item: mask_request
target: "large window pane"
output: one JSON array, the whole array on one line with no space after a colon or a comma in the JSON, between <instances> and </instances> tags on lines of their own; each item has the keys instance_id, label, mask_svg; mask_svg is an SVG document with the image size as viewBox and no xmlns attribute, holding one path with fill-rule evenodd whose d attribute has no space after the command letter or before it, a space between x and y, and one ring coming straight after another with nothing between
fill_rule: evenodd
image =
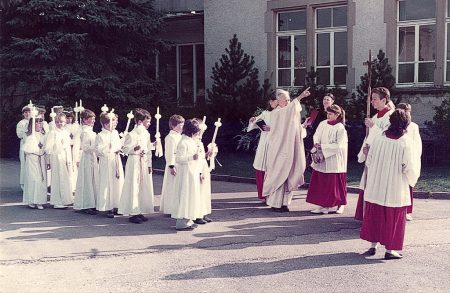
<instances>
[{"instance_id":1,"label":"large window pane","mask_svg":"<svg viewBox=\"0 0 450 293\"><path fill-rule=\"evenodd\" d=\"M414 64L399 64L398 81L400 83L410 83L414 82Z\"/></svg>"},{"instance_id":2,"label":"large window pane","mask_svg":"<svg viewBox=\"0 0 450 293\"><path fill-rule=\"evenodd\" d=\"M425 25L419 27L419 61L431 61L435 60L435 46L436 42L435 37L435 25Z\"/></svg>"},{"instance_id":3,"label":"large window pane","mask_svg":"<svg viewBox=\"0 0 450 293\"><path fill-rule=\"evenodd\" d=\"M447 17L450 17L450 0L448 0L447 3Z\"/></svg>"},{"instance_id":4,"label":"large window pane","mask_svg":"<svg viewBox=\"0 0 450 293\"><path fill-rule=\"evenodd\" d=\"M330 83L330 69L328 68L318 68L317 71L317 84L324 85L329 85Z\"/></svg>"},{"instance_id":5,"label":"large window pane","mask_svg":"<svg viewBox=\"0 0 450 293\"><path fill-rule=\"evenodd\" d=\"M179 105L190 106L194 105L193 84L193 46L191 45L179 46L179 64L180 76L179 74L180 82L180 94Z\"/></svg>"},{"instance_id":6,"label":"large window pane","mask_svg":"<svg viewBox=\"0 0 450 293\"><path fill-rule=\"evenodd\" d=\"M298 36L294 36L294 67L306 67L306 36L304 35L296 35Z\"/></svg>"},{"instance_id":7,"label":"large window pane","mask_svg":"<svg viewBox=\"0 0 450 293\"><path fill-rule=\"evenodd\" d=\"M338 32L334 34L334 64L337 65L346 65L347 63L347 32Z\"/></svg>"},{"instance_id":8,"label":"large window pane","mask_svg":"<svg viewBox=\"0 0 450 293\"><path fill-rule=\"evenodd\" d=\"M334 83L338 85L345 85L346 83L346 81L347 67L335 67L334 70Z\"/></svg>"},{"instance_id":9,"label":"large window pane","mask_svg":"<svg viewBox=\"0 0 450 293\"><path fill-rule=\"evenodd\" d=\"M291 70L289 69L282 69L278 70L278 86L291 86Z\"/></svg>"},{"instance_id":10,"label":"large window pane","mask_svg":"<svg viewBox=\"0 0 450 293\"><path fill-rule=\"evenodd\" d=\"M322 34L318 34L317 37L317 66L326 66L330 65L330 34L328 33L324 33Z\"/></svg>"},{"instance_id":11,"label":"large window pane","mask_svg":"<svg viewBox=\"0 0 450 293\"><path fill-rule=\"evenodd\" d=\"M342 7L337 7L333 8L333 25L334 27L347 26L347 6L340 6Z\"/></svg>"},{"instance_id":12,"label":"large window pane","mask_svg":"<svg viewBox=\"0 0 450 293\"><path fill-rule=\"evenodd\" d=\"M294 72L294 86L300 86L305 85L306 69L295 69Z\"/></svg>"},{"instance_id":13,"label":"large window pane","mask_svg":"<svg viewBox=\"0 0 450 293\"><path fill-rule=\"evenodd\" d=\"M201 103L205 102L205 72L204 51L204 46L203 44L195 45L196 49L196 87L197 103Z\"/></svg>"},{"instance_id":14,"label":"large window pane","mask_svg":"<svg viewBox=\"0 0 450 293\"><path fill-rule=\"evenodd\" d=\"M450 60L450 23L448 24L447 25L447 52L446 56L447 60Z\"/></svg>"},{"instance_id":15,"label":"large window pane","mask_svg":"<svg viewBox=\"0 0 450 293\"><path fill-rule=\"evenodd\" d=\"M405 62L414 61L415 35L415 27L411 26L412 27L403 27L399 28L399 62Z\"/></svg>"},{"instance_id":16,"label":"large window pane","mask_svg":"<svg viewBox=\"0 0 450 293\"><path fill-rule=\"evenodd\" d=\"M434 80L434 75L435 63L433 62L429 62L425 63L419 63L419 70L418 81L421 82L433 82Z\"/></svg>"},{"instance_id":17,"label":"large window pane","mask_svg":"<svg viewBox=\"0 0 450 293\"><path fill-rule=\"evenodd\" d=\"M176 59L176 47L174 46L167 51L159 53L159 77L171 85L175 86L177 84Z\"/></svg>"},{"instance_id":18,"label":"large window pane","mask_svg":"<svg viewBox=\"0 0 450 293\"><path fill-rule=\"evenodd\" d=\"M400 21L414 20L423 19L430 19L435 18L435 8L436 0L403 0L399 2L399 17Z\"/></svg>"},{"instance_id":19,"label":"large window pane","mask_svg":"<svg viewBox=\"0 0 450 293\"><path fill-rule=\"evenodd\" d=\"M332 18L331 13L332 15L332 9L330 8L326 8L328 9L317 9L317 28L324 28L331 27L332 22Z\"/></svg>"},{"instance_id":20,"label":"large window pane","mask_svg":"<svg viewBox=\"0 0 450 293\"><path fill-rule=\"evenodd\" d=\"M306 29L306 11L302 10L304 11L287 12L278 14L278 31L283 31L302 30Z\"/></svg>"},{"instance_id":21,"label":"large window pane","mask_svg":"<svg viewBox=\"0 0 450 293\"><path fill-rule=\"evenodd\" d=\"M289 68L291 65L291 42L290 44L291 37L289 36L285 36L281 37L278 37L278 67L281 68Z\"/></svg>"},{"instance_id":22,"label":"large window pane","mask_svg":"<svg viewBox=\"0 0 450 293\"><path fill-rule=\"evenodd\" d=\"M447 62L446 73L446 81L450 81L450 62Z\"/></svg>"}]
</instances>

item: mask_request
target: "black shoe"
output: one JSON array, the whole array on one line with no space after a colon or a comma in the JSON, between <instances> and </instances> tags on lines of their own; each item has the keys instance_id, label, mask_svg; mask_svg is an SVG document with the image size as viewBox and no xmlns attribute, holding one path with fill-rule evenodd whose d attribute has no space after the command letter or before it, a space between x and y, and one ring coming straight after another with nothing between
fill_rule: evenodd
<instances>
[{"instance_id":1,"label":"black shoe","mask_svg":"<svg viewBox=\"0 0 450 293\"><path fill-rule=\"evenodd\" d=\"M289 212L290 211L288 207L286 206L282 206L281 208L281 212Z\"/></svg>"},{"instance_id":2,"label":"black shoe","mask_svg":"<svg viewBox=\"0 0 450 293\"><path fill-rule=\"evenodd\" d=\"M400 259L404 256L401 255L397 256L398 255L394 255L390 253L388 253L386 251L384 259L387 260L391 260Z\"/></svg>"},{"instance_id":3,"label":"black shoe","mask_svg":"<svg viewBox=\"0 0 450 293\"><path fill-rule=\"evenodd\" d=\"M199 224L201 224L202 225L207 223L208 222L203 219L199 218L198 217L195 221L194 219L194 223Z\"/></svg>"},{"instance_id":4,"label":"black shoe","mask_svg":"<svg viewBox=\"0 0 450 293\"><path fill-rule=\"evenodd\" d=\"M97 213L98 212L94 209L83 209L82 212L89 215L96 215Z\"/></svg>"},{"instance_id":5,"label":"black shoe","mask_svg":"<svg viewBox=\"0 0 450 293\"><path fill-rule=\"evenodd\" d=\"M111 211L109 211L106 216L108 218L114 218L114 213Z\"/></svg>"},{"instance_id":6,"label":"black shoe","mask_svg":"<svg viewBox=\"0 0 450 293\"><path fill-rule=\"evenodd\" d=\"M376 248L369 248L365 253L364 251L363 255L374 256L376 253Z\"/></svg>"},{"instance_id":7,"label":"black shoe","mask_svg":"<svg viewBox=\"0 0 450 293\"><path fill-rule=\"evenodd\" d=\"M148 218L144 216L141 214L137 215L137 217L138 217L144 222L148 221Z\"/></svg>"},{"instance_id":8,"label":"black shoe","mask_svg":"<svg viewBox=\"0 0 450 293\"><path fill-rule=\"evenodd\" d=\"M142 222L142 220L137 216L133 216L129 218L129 222L137 224L141 224Z\"/></svg>"},{"instance_id":9,"label":"black shoe","mask_svg":"<svg viewBox=\"0 0 450 293\"><path fill-rule=\"evenodd\" d=\"M195 229L196 228L192 225L184 228L176 228L177 231L191 231Z\"/></svg>"},{"instance_id":10,"label":"black shoe","mask_svg":"<svg viewBox=\"0 0 450 293\"><path fill-rule=\"evenodd\" d=\"M204 220L209 223L212 222L212 219L206 216L204 216L203 219Z\"/></svg>"},{"instance_id":11,"label":"black shoe","mask_svg":"<svg viewBox=\"0 0 450 293\"><path fill-rule=\"evenodd\" d=\"M282 213L283 212L281 208L270 207L272 208L270 209L274 212L277 212Z\"/></svg>"},{"instance_id":12,"label":"black shoe","mask_svg":"<svg viewBox=\"0 0 450 293\"><path fill-rule=\"evenodd\" d=\"M113 210L113 214L116 215L118 215L118 208L114 208Z\"/></svg>"}]
</instances>

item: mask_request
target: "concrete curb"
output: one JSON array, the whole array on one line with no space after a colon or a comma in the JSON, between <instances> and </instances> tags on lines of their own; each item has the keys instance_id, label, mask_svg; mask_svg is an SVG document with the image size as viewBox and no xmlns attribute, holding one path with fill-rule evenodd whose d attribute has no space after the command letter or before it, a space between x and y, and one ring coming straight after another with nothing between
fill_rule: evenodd
<instances>
[{"instance_id":1,"label":"concrete curb","mask_svg":"<svg viewBox=\"0 0 450 293\"><path fill-rule=\"evenodd\" d=\"M256 184L256 179L248 177L243 177L228 175L211 174L211 179L215 181L230 182L239 183ZM434 192L418 191L414 191L414 198L423 199L433 199L446 200L450 200L450 193L446 192ZM347 191L350 193L359 193L360 190L359 187L353 186L347 186ZM153 169L154 173L163 175L165 170L157 169ZM305 183L300 189L307 189L310 183Z\"/></svg>"}]
</instances>

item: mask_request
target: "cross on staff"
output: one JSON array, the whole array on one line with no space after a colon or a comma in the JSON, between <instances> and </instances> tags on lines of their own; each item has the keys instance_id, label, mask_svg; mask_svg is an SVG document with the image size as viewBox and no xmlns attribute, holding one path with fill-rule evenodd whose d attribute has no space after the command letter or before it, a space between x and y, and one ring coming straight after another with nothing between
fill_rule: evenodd
<instances>
[{"instance_id":1,"label":"cross on staff","mask_svg":"<svg viewBox=\"0 0 450 293\"><path fill-rule=\"evenodd\" d=\"M366 118L370 118L371 95L372 91L371 85L372 71L372 67L374 63L374 62L372 59L371 49L370 51L369 49L369 56L368 61L364 62L363 65L367 66L368 70L368 82L367 97L366 114ZM365 136L367 139L369 132L369 127L366 126L366 136Z\"/></svg>"}]
</instances>

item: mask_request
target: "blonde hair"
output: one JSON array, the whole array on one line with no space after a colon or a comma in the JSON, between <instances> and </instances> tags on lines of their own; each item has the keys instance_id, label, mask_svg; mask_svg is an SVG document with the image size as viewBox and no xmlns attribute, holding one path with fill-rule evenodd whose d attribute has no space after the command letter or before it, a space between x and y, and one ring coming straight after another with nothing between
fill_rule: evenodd
<instances>
[{"instance_id":1,"label":"blonde hair","mask_svg":"<svg viewBox=\"0 0 450 293\"><path fill-rule=\"evenodd\" d=\"M277 99L282 95L286 95L290 101L290 95L288 91L281 89L277 89L276 91L276 95Z\"/></svg>"}]
</instances>

